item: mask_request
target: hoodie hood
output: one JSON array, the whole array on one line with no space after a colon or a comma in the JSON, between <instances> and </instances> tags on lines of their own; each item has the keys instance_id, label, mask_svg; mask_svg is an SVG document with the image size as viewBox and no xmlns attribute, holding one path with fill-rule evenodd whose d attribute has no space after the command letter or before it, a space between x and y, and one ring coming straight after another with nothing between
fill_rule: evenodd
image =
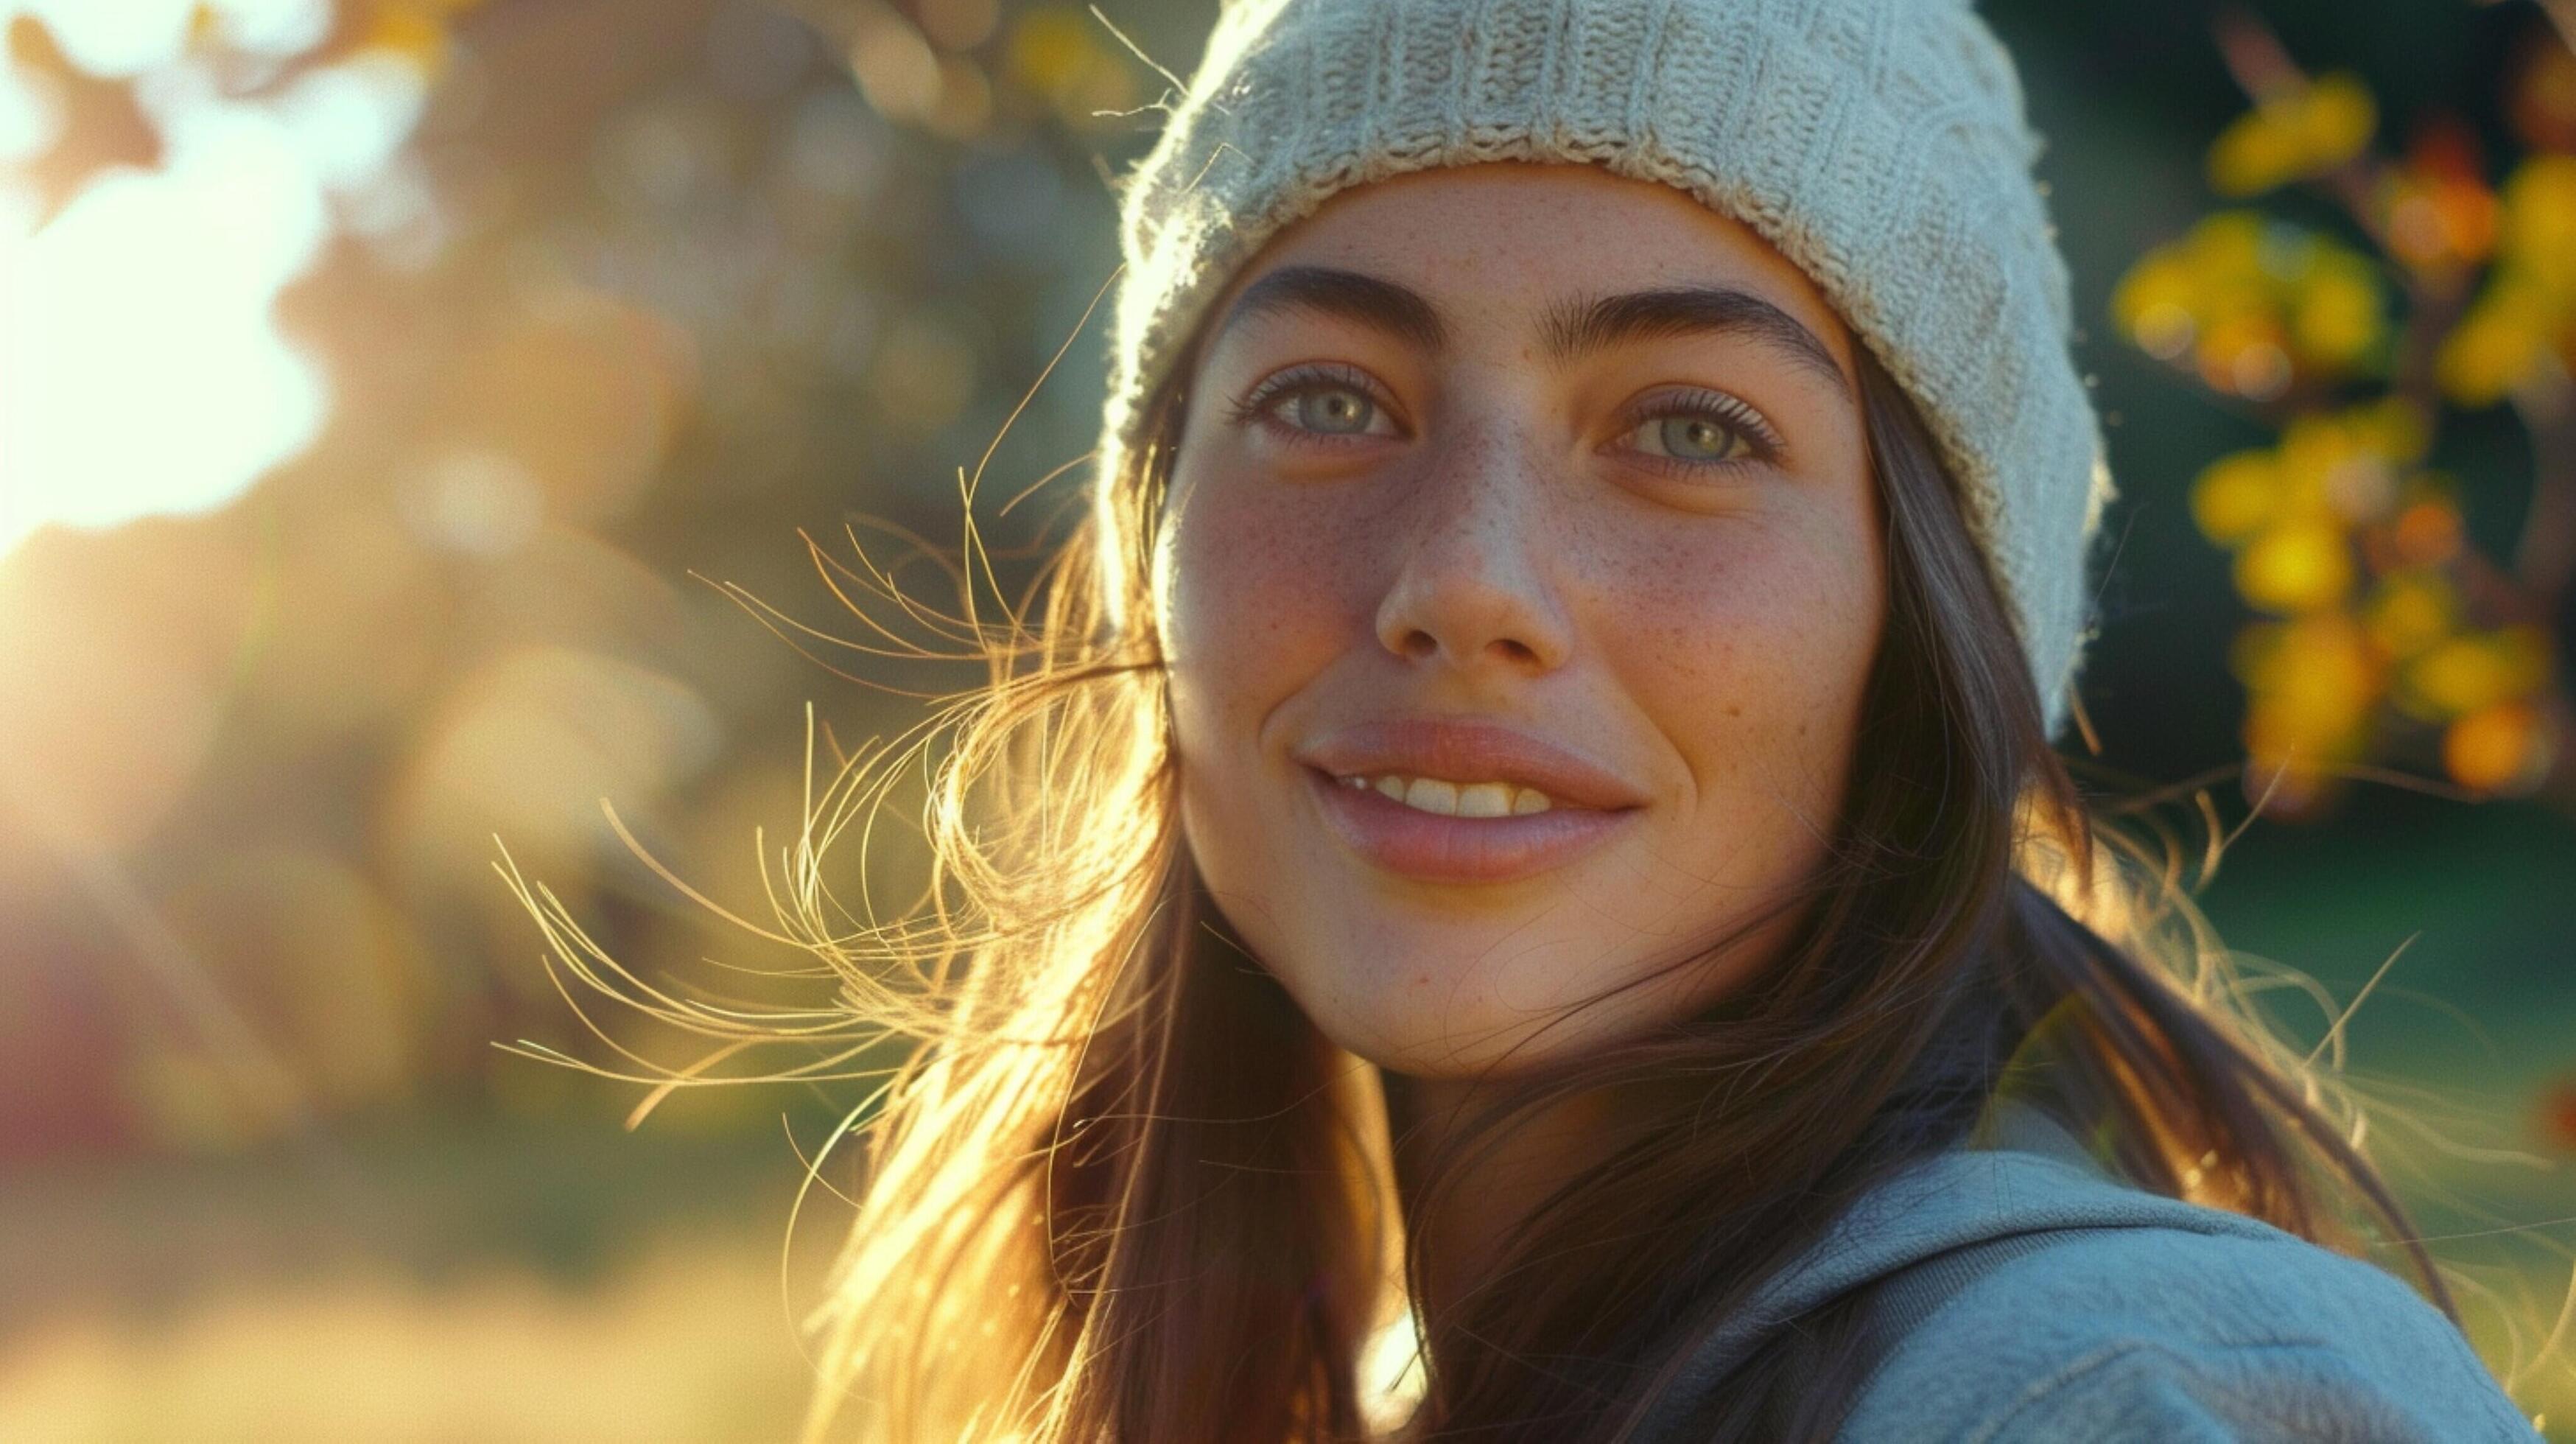
<instances>
[{"instance_id":1,"label":"hoodie hood","mask_svg":"<svg viewBox=\"0 0 2576 1444\"><path fill-rule=\"evenodd\" d=\"M1636 1437L1653 1440L1670 1434L1773 1330L1843 1295L1936 1257L1990 1242L2062 1229L2142 1228L2257 1239L2292 1237L2257 1220L2155 1194L2113 1177L2072 1134L2041 1109L2016 1100L1997 1099L1970 1143L1917 1162L1861 1196L1809 1250L1785 1268L1706 1338Z\"/></svg>"}]
</instances>

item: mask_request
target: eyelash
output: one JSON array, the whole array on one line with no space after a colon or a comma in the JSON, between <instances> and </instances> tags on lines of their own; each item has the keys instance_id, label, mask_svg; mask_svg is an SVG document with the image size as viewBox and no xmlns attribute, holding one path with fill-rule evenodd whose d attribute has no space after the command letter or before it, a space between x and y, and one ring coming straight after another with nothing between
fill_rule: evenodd
<instances>
[{"instance_id":1,"label":"eyelash","mask_svg":"<svg viewBox=\"0 0 2576 1444\"><path fill-rule=\"evenodd\" d=\"M1229 409L1236 424L1258 423L1292 445L1333 445L1334 436L1280 423L1273 414L1279 401L1309 392L1344 390L1366 396L1374 406L1393 413L1372 381L1357 368L1337 363L1318 363L1292 368L1271 376Z\"/></svg>"},{"instance_id":2,"label":"eyelash","mask_svg":"<svg viewBox=\"0 0 2576 1444\"><path fill-rule=\"evenodd\" d=\"M1693 461L1639 452L1633 459L1656 469L1688 477L1756 462L1775 463L1786 448L1777 433L1753 407L1735 396L1705 388L1651 397L1631 407L1621 418L1619 435L1625 436L1650 420L1672 417L1693 417L1714 421L1748 443L1753 455L1730 461ZM1274 415L1277 402L1312 391L1348 390L1367 397L1375 407L1394 413L1372 381L1354 366L1320 363L1276 373L1228 409L1233 422L1261 424L1291 445L1326 446L1336 445L1336 436L1282 423Z\"/></svg>"},{"instance_id":3,"label":"eyelash","mask_svg":"<svg viewBox=\"0 0 2576 1444\"><path fill-rule=\"evenodd\" d=\"M1723 471L1750 464L1777 464L1786 446L1774 428L1752 405L1730 394L1705 388L1651 396L1631 408L1622 418L1619 435L1626 436L1650 420L1673 417L1699 418L1715 422L1748 444L1749 456L1726 461L1696 461L1639 453L1633 459L1658 469L1686 477Z\"/></svg>"}]
</instances>

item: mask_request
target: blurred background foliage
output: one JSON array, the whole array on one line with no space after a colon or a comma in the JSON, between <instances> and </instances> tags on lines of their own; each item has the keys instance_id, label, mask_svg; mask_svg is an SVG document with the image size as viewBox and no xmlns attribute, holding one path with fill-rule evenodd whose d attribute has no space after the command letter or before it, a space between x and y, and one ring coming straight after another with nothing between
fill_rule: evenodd
<instances>
[{"instance_id":1,"label":"blurred background foliage","mask_svg":"<svg viewBox=\"0 0 2576 1444\"><path fill-rule=\"evenodd\" d=\"M960 483L1067 339L1075 343L1001 441L979 510L1007 571L1081 485L1101 398L1101 326L1076 327L1117 264L1108 179L1139 157L1214 13L1206 0L771 0L0 0L0 1407L0 1435L772 1436L794 1419L804 1385L788 1321L832 1241L827 1193L789 1237L799 1165L858 1096L851 1087L692 1090L623 1132L636 1092L497 1052L510 1039L608 1058L553 986L494 841L641 976L703 994L810 1002L821 986L673 888L612 826L706 895L762 919L763 853L797 832L809 703L827 748L911 725L912 705L834 674L859 659L798 627L847 633L824 568L892 528L954 540ZM1987 0L2022 61L2123 493L2084 704L2102 788L2164 787L2183 816L2239 835L2202 898L2232 945L2313 974L2328 996L2283 1016L2314 1038L2402 952L2338 1038L2357 1077L2406 1110L2376 1141L2448 1256L2477 1272L2471 1322L2533 1406L2576 1424L2576 1371L2538 1354L2565 1290L2576 1209L2576 829L2568 719L2576 196L2576 64L2538 5L2457 0L2267 0L2253 12L2101 0ZM602 1015L619 1043L672 1062L685 1041ZM953 688L965 673L866 667L881 684Z\"/></svg>"},{"instance_id":2,"label":"blurred background foliage","mask_svg":"<svg viewBox=\"0 0 2576 1444\"><path fill-rule=\"evenodd\" d=\"M2576 104L2576 58L2557 29L2536 29L2502 78L2509 151L2490 166L2488 139L2454 113L2419 115L2401 151L2382 150L2375 94L2349 71L2311 77L2255 15L2230 11L2217 26L2218 49L2253 106L2221 131L2207 154L2207 180L2219 195L2242 200L2304 183L2337 212L2343 235L2245 208L2219 211L2137 261L2112 298L2119 325L2136 345L2247 408L2279 439L2217 460L2198 476L2188 499L2198 529L2232 554L2235 590L2263 619L2239 629L2230 658L2250 697L2243 732L2252 800L2282 815L2323 811L2341 783L2386 764L2443 777L2470 796L2541 795L2564 812L2576 805L2576 759L2568 754L2570 706L2558 665L2576 567ZM2523 475L2491 466L2463 476L2435 464L2445 419L2507 405L2531 453ZM2507 494L2518 484L2525 496L2506 551L2467 535L2464 489Z\"/></svg>"}]
</instances>

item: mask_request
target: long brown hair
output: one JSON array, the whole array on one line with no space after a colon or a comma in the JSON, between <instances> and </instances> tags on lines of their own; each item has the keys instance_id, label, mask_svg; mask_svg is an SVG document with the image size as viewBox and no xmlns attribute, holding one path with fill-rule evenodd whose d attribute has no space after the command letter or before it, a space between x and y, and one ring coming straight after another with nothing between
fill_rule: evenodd
<instances>
[{"instance_id":1,"label":"long brown hair","mask_svg":"<svg viewBox=\"0 0 2576 1444\"><path fill-rule=\"evenodd\" d=\"M1352 1440L1369 1436L1362 1347L1420 1296L1422 1243L1397 1216L1376 1075L1323 1037L1210 906L1179 830L1161 656L1147 604L1149 543L1186 401L1171 390L1155 406L1154 440L1059 548L1022 606L934 614L871 567L857 573L904 621L937 627L990 674L910 735L849 760L813 801L772 935L823 958L841 982L834 1006L778 1022L642 1000L738 1047L783 1036L826 1048L800 1076L829 1076L892 1036L920 1044L849 1120L868 1157L852 1232L815 1321L822 1365L811 1430L881 1440ZM1413 1209L1428 1209L1495 1140L1552 1105L1604 1089L1669 1099L1674 1078L1700 1080L1686 1109L1627 1109L1613 1156L1548 1197L1513 1235L1484 1284L1418 1327L1430 1367L1403 1438L1625 1439L1700 1337L1815 1237L1836 1207L1916 1158L1958 1144L2001 1089L2044 1106L2140 1186L2245 1213L2349 1252L2410 1231L2359 1147L2351 1103L2263 1024L2185 894L2090 809L2050 744L2015 631L1921 421L1897 385L1864 353L1862 396L1888 540L1889 613L1833 851L1797 897L1798 931L1760 977L1705 1012L1573 1062L1519 1075L1427 1167ZM1717 1439L1827 1434L1861 1364L1839 1308L1766 1342L1732 1375ZM823 851L926 765L931 876L914 909L854 918L824 882ZM548 925L586 975L603 959L557 914ZM2408 1242L2423 1291L2449 1313L2443 1282Z\"/></svg>"}]
</instances>

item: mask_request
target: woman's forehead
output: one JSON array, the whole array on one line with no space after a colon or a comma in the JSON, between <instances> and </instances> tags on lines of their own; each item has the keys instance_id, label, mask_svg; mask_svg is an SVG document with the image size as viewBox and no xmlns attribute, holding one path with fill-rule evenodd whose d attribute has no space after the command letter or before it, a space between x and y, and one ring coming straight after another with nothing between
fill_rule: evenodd
<instances>
[{"instance_id":1,"label":"woman's forehead","mask_svg":"<svg viewBox=\"0 0 2576 1444\"><path fill-rule=\"evenodd\" d=\"M1312 214L1285 228L1238 272L1209 314L1211 344L1245 298L1281 270L1326 271L1376 278L1428 304L1428 319L1463 339L1476 332L1535 340L1564 327L1585 303L1622 293L1692 291L1741 295L1754 311L1772 311L1820 343L1841 373L1851 370L1849 331L1812 282L1754 230L1671 187L1581 164L1500 162L1408 173L1337 192Z\"/></svg>"}]
</instances>

